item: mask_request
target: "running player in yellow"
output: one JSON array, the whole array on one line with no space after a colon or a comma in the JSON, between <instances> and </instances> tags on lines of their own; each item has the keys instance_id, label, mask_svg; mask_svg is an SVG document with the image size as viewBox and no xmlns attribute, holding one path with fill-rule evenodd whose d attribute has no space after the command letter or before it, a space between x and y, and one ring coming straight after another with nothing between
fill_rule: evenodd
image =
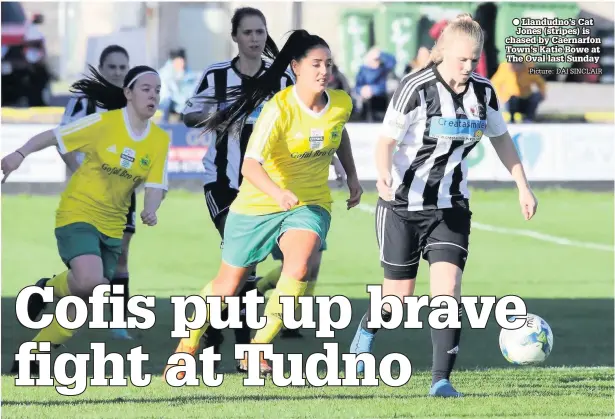
<instances>
[{"instance_id":1,"label":"running player in yellow","mask_svg":"<svg viewBox=\"0 0 615 419\"><path fill-rule=\"evenodd\" d=\"M20 148L2 159L1 168L5 179L17 169L28 155L55 145L63 154L76 151L86 154L83 163L72 176L62 196L56 215L56 235L59 255L69 269L48 281L47 286L53 287L56 298L72 295L87 299L97 285L106 284L113 278L122 247L122 238L133 191L143 183L145 187L144 210L140 213L143 223L150 226L157 225L157 213L167 189L167 162L170 139L166 132L151 122L159 103L160 79L156 71L146 66L138 66L128 71L122 87L117 87L108 81L91 66L92 76L73 84L74 91L84 96L110 111L90 115L66 125L36 135ZM69 340L75 331L62 328L55 320L34 337L33 342L50 342L55 348ZM38 366L35 362L30 369L34 373L38 373ZM11 373L18 373L18 365L15 361ZM75 313L69 311L68 318L74 318Z\"/></svg>"},{"instance_id":2,"label":"running player in yellow","mask_svg":"<svg viewBox=\"0 0 615 419\"><path fill-rule=\"evenodd\" d=\"M310 261L326 249L326 239L330 224L332 199L327 180L332 157L336 152L347 174L350 198L347 202L348 210L360 202L362 189L358 181L349 139L344 127L352 111L351 98L343 91L326 89L332 65L330 49L324 40L303 30L294 31L269 69L229 107L210 116L205 123L206 129L214 129L221 123L233 130L233 124L251 113L273 90L286 68L290 65L296 77L296 84L281 91L265 104L249 141L242 169L244 179L237 197L231 206L224 232L225 241L220 269L215 279L206 285L200 296L236 296L249 276L251 267L265 259L271 252L283 255L282 275L265 308L267 325L255 333L252 343L270 343L282 328L280 296L302 296L306 288L306 278ZM191 330L189 338L182 339L175 351L195 355L198 349L199 339L209 326L207 321L202 329ZM261 371L266 374L270 372L270 366L261 359ZM240 369L247 370L247 364L242 360ZM172 366L167 365L164 378ZM176 375L181 379L183 372Z\"/></svg>"},{"instance_id":3,"label":"running player in yellow","mask_svg":"<svg viewBox=\"0 0 615 419\"><path fill-rule=\"evenodd\" d=\"M126 217L126 224L122 241L122 252L118 260L114 278L110 278L112 286L119 285L123 288L122 296L124 300L124 306L126 311L129 298L129 279L128 260L130 244L133 236L136 232L136 195L133 191L131 198L131 205ZM130 70L129 63L129 55L125 48L118 45L109 45L100 53L98 70L103 77L118 87L122 87L126 73ZM60 125L65 125L90 114L106 112L106 109L98 107L93 101L89 101L86 97L74 95L67 105ZM43 302L42 297L34 296L28 302L28 315L33 321L45 309L47 304ZM75 152L60 155L72 173L76 172L84 157L83 153ZM131 340L132 336L124 329L111 329L110 332L115 339L126 340ZM35 284L43 289L50 278L43 278ZM110 296L117 295L111 290ZM109 305L110 313L114 307Z\"/></svg>"}]
</instances>

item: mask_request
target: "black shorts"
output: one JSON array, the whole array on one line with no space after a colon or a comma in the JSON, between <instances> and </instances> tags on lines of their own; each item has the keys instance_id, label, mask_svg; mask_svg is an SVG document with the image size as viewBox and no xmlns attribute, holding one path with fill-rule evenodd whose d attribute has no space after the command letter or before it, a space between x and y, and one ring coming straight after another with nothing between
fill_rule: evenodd
<instances>
[{"instance_id":1,"label":"black shorts","mask_svg":"<svg viewBox=\"0 0 615 419\"><path fill-rule=\"evenodd\" d=\"M205 184L204 189L205 199L210 216L222 239L224 238L224 229L226 220L230 206L237 197L238 191L227 186L223 186L216 184Z\"/></svg>"},{"instance_id":2,"label":"black shorts","mask_svg":"<svg viewBox=\"0 0 615 419\"><path fill-rule=\"evenodd\" d=\"M457 266L463 271L468 255L469 239L472 214L466 201L459 203L456 207L450 208L420 211L393 210L387 202L379 199L376 211L376 231L380 254L381 265L384 269L384 277L388 279L414 279L417 275L421 256L431 264L437 262L448 262Z\"/></svg>"},{"instance_id":3,"label":"black shorts","mask_svg":"<svg viewBox=\"0 0 615 419\"><path fill-rule=\"evenodd\" d=\"M123 233L129 233L134 234L136 231L136 195L133 191L131 198L131 203L127 215L125 228Z\"/></svg>"}]
</instances>

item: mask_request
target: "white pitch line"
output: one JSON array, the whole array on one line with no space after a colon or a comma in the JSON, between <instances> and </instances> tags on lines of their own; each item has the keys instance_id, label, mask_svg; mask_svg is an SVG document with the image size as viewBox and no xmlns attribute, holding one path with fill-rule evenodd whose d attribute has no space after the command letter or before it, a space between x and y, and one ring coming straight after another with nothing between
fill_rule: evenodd
<instances>
[{"instance_id":1,"label":"white pitch line","mask_svg":"<svg viewBox=\"0 0 615 419\"><path fill-rule=\"evenodd\" d=\"M539 240L556 244L568 246L599 250L603 251L614 252L615 250L614 246L596 243L577 241L571 240L566 238L549 235L530 230L520 229L516 229L499 227L472 221L472 228L474 229L509 235L513 235L529 237ZM366 212L375 213L375 207L367 204L360 204L356 207Z\"/></svg>"}]
</instances>

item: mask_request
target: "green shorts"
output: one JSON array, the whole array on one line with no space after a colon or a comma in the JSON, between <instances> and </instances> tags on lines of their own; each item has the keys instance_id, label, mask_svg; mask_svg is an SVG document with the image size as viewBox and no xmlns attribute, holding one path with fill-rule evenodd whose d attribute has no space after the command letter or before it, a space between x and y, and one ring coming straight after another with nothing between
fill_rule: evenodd
<instances>
[{"instance_id":1,"label":"green shorts","mask_svg":"<svg viewBox=\"0 0 615 419\"><path fill-rule=\"evenodd\" d=\"M82 222L78 222L64 226L55 229L55 233L60 257L69 269L71 260L78 256L87 255L95 255L101 257L103 265L103 269L104 277L110 280L114 277L116 266L122 250L122 239L112 238L99 232L97 228L90 224Z\"/></svg>"},{"instance_id":2,"label":"green shorts","mask_svg":"<svg viewBox=\"0 0 615 419\"><path fill-rule=\"evenodd\" d=\"M290 211L264 215L247 215L235 213L230 211L225 225L222 258L224 262L232 266L241 267L250 267L266 259L272 252L275 259L281 259L282 255L278 244L279 238L287 231L292 229L309 230L314 232L320 237L320 251L326 250L326 238L330 226L331 218L329 213L321 207L316 205L300 206Z\"/></svg>"}]
</instances>

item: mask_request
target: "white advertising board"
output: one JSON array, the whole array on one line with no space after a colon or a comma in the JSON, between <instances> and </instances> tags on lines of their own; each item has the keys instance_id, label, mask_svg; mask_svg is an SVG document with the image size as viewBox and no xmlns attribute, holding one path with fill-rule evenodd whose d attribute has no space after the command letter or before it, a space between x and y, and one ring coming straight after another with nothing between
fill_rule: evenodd
<instances>
[{"instance_id":1,"label":"white advertising board","mask_svg":"<svg viewBox=\"0 0 615 419\"><path fill-rule=\"evenodd\" d=\"M530 181L615 181L615 126L605 124L546 124L516 125L510 124L509 130L521 155L523 164ZM64 182L66 178L66 166L54 147L30 155L21 167L8 178L7 182L40 183ZM375 147L378 138L379 124L351 123L346 125L351 141L357 171L361 180L376 180ZM484 137L467 157L470 181L510 181L510 175L500 161L488 138ZM45 124L3 124L0 128L3 156L24 144L28 139L41 132L56 126ZM331 179L335 178L331 167Z\"/></svg>"},{"instance_id":2,"label":"white advertising board","mask_svg":"<svg viewBox=\"0 0 615 419\"><path fill-rule=\"evenodd\" d=\"M29 155L17 170L8 177L7 182L22 183L63 183L66 179L66 166L55 147L49 148ZM0 127L2 156L9 154L20 147L35 135L49 129L55 128L55 125L40 124L2 124Z\"/></svg>"},{"instance_id":3,"label":"white advertising board","mask_svg":"<svg viewBox=\"0 0 615 419\"><path fill-rule=\"evenodd\" d=\"M521 125L509 124L509 130L520 154L529 181L611 181L615 179L615 126L606 124L531 124ZM346 127L350 137L358 174L361 180L376 180L375 156L374 152L379 130L379 124L350 123ZM486 181L511 181L510 175L499 159L487 136L483 138L467 157L469 180Z\"/></svg>"}]
</instances>

